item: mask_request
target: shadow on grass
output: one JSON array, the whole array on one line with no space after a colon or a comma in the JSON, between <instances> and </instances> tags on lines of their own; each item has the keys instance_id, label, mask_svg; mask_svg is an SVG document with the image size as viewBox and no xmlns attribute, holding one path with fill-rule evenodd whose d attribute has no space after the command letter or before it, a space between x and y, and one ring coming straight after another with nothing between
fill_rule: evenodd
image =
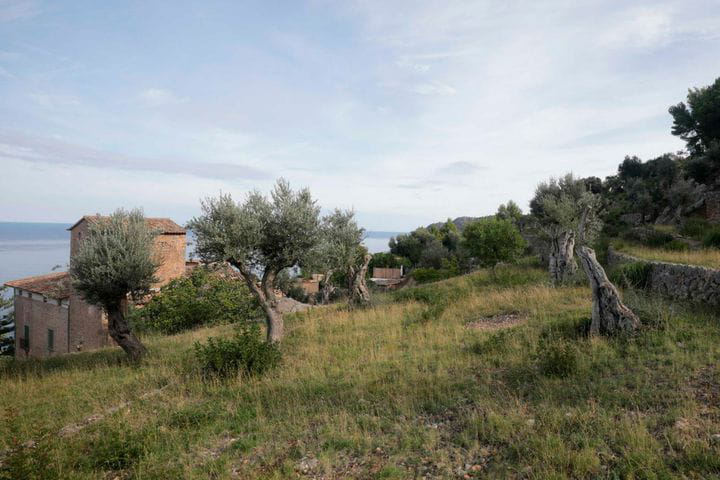
<instances>
[{"instance_id":1,"label":"shadow on grass","mask_svg":"<svg viewBox=\"0 0 720 480\"><path fill-rule=\"evenodd\" d=\"M71 354L43 359L12 359L0 363L0 378L6 378L30 376L39 376L61 370L89 370L104 366L133 366L137 365L129 360L126 354L121 349L104 349L96 351Z\"/></svg>"}]
</instances>

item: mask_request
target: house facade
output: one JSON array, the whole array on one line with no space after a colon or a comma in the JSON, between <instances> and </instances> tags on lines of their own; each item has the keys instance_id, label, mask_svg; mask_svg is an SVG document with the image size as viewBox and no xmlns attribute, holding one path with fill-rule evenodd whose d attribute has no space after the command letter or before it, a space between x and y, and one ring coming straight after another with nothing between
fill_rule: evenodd
<instances>
[{"instance_id":1,"label":"house facade","mask_svg":"<svg viewBox=\"0 0 720 480\"><path fill-rule=\"evenodd\" d=\"M16 358L42 358L69 353L96 349L115 344L108 334L107 317L101 308L89 304L72 288L69 273L61 272L10 281L5 284L12 288L14 295ZM148 225L159 232L153 246L161 264L156 274L158 281L151 288L156 290L185 273L186 231L170 219L162 218L146 218ZM89 225L104 218L100 216L85 216L68 229L71 237L70 258L79 251L83 239L87 237Z\"/></svg>"}]
</instances>

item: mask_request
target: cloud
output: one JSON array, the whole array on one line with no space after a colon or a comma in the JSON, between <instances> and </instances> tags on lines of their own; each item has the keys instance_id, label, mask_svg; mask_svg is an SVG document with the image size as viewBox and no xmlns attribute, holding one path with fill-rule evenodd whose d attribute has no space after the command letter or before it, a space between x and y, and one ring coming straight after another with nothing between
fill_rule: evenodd
<instances>
[{"instance_id":1,"label":"cloud","mask_svg":"<svg viewBox=\"0 0 720 480\"><path fill-rule=\"evenodd\" d=\"M140 93L140 97L147 106L156 107L181 103L183 103L187 100L178 97L168 90L160 88L149 88Z\"/></svg>"},{"instance_id":2,"label":"cloud","mask_svg":"<svg viewBox=\"0 0 720 480\"><path fill-rule=\"evenodd\" d=\"M414 86L411 90L415 93L422 95L432 95L443 96L454 95L457 91L451 86L439 83L425 83L423 84L419 84Z\"/></svg>"},{"instance_id":3,"label":"cloud","mask_svg":"<svg viewBox=\"0 0 720 480\"><path fill-rule=\"evenodd\" d=\"M466 161L457 161L448 164L438 169L437 169L436 173L440 175L453 175L451 176L468 175L474 173L487 167L478 165L474 163Z\"/></svg>"},{"instance_id":4,"label":"cloud","mask_svg":"<svg viewBox=\"0 0 720 480\"><path fill-rule=\"evenodd\" d=\"M97 150L79 146L51 138L27 135L9 131L0 131L0 158L19 160L37 164L97 167L122 170L156 172L170 174L181 174L210 179L225 179L261 180L272 178L267 172L247 165L228 163L206 163L175 159L140 158Z\"/></svg>"},{"instance_id":5,"label":"cloud","mask_svg":"<svg viewBox=\"0 0 720 480\"><path fill-rule=\"evenodd\" d=\"M15 20L30 18L40 14L40 8L38 2L34 0L0 0L0 22L9 22Z\"/></svg>"}]
</instances>

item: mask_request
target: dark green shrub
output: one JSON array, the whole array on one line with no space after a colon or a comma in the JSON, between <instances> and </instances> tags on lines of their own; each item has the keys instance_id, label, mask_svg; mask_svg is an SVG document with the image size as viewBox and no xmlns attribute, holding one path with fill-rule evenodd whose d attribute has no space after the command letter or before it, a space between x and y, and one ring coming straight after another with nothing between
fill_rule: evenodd
<instances>
[{"instance_id":1,"label":"dark green shrub","mask_svg":"<svg viewBox=\"0 0 720 480\"><path fill-rule=\"evenodd\" d=\"M82 440L78 448L81 453L80 466L88 470L121 470L129 468L140 460L145 451L144 444L148 432L133 429L123 421L112 424L101 424Z\"/></svg>"},{"instance_id":2,"label":"dark green shrub","mask_svg":"<svg viewBox=\"0 0 720 480\"><path fill-rule=\"evenodd\" d=\"M622 238L627 241L639 243L645 246L656 248L663 248L675 238L670 233L647 228L635 228L622 235Z\"/></svg>"},{"instance_id":3,"label":"dark green shrub","mask_svg":"<svg viewBox=\"0 0 720 480\"><path fill-rule=\"evenodd\" d=\"M450 271L444 269L426 268L417 268L412 271L411 276L418 284L434 282L450 278L458 274L456 272Z\"/></svg>"},{"instance_id":4,"label":"dark green shrub","mask_svg":"<svg viewBox=\"0 0 720 480\"><path fill-rule=\"evenodd\" d=\"M563 378L571 375L577 371L577 350L573 343L560 339L541 341L538 354L538 364L541 372L546 376L559 377Z\"/></svg>"},{"instance_id":5,"label":"dark green shrub","mask_svg":"<svg viewBox=\"0 0 720 480\"><path fill-rule=\"evenodd\" d=\"M685 251L689 250L689 245L685 242L682 241L678 239L674 239L666 244L665 244L664 248L668 250L675 251Z\"/></svg>"},{"instance_id":6,"label":"dark green shrub","mask_svg":"<svg viewBox=\"0 0 720 480\"><path fill-rule=\"evenodd\" d=\"M265 342L261 337L259 326L255 324L241 324L233 337L229 338L216 337L208 339L206 343L196 342L194 346L195 356L201 371L205 375L215 375L223 377L237 374L246 375L260 374L277 365L281 358L281 354L276 344Z\"/></svg>"},{"instance_id":7,"label":"dark green shrub","mask_svg":"<svg viewBox=\"0 0 720 480\"><path fill-rule=\"evenodd\" d=\"M643 289L649 288L652 274L652 264L644 262L633 262L620 265L611 275L611 280L615 283L623 287L629 287Z\"/></svg>"},{"instance_id":8,"label":"dark green shrub","mask_svg":"<svg viewBox=\"0 0 720 480\"><path fill-rule=\"evenodd\" d=\"M683 236L693 238L699 240L703 238L706 233L711 227L710 223L706 220L701 218L687 218L683 224L680 230L680 232Z\"/></svg>"},{"instance_id":9,"label":"dark green shrub","mask_svg":"<svg viewBox=\"0 0 720 480\"><path fill-rule=\"evenodd\" d=\"M287 290L286 296L300 302L305 303L309 303L309 297L305 290L299 284L294 284Z\"/></svg>"},{"instance_id":10,"label":"dark green shrub","mask_svg":"<svg viewBox=\"0 0 720 480\"><path fill-rule=\"evenodd\" d=\"M205 267L198 267L188 276L176 279L169 283L142 308L133 310L131 317L134 325L140 330L160 332L166 334L173 334L197 327L250 320L261 316L257 301L250 293L244 283L227 275L227 272L215 271Z\"/></svg>"},{"instance_id":11,"label":"dark green shrub","mask_svg":"<svg viewBox=\"0 0 720 480\"><path fill-rule=\"evenodd\" d=\"M703 236L703 246L709 247L720 248L720 226L714 227Z\"/></svg>"}]
</instances>

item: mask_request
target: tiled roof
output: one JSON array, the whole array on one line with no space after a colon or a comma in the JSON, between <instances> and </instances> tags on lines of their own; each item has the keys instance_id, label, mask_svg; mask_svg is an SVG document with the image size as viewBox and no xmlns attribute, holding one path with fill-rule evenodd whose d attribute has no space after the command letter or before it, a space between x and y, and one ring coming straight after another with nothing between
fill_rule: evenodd
<instances>
[{"instance_id":1,"label":"tiled roof","mask_svg":"<svg viewBox=\"0 0 720 480\"><path fill-rule=\"evenodd\" d=\"M169 218L145 218L146 222L151 228L159 230L162 234L186 234L186 230ZM95 222L101 219L107 219L107 216L94 215L90 216L84 216L68 229L69 230L73 229L83 221L86 221L90 223Z\"/></svg>"},{"instance_id":2,"label":"tiled roof","mask_svg":"<svg viewBox=\"0 0 720 480\"><path fill-rule=\"evenodd\" d=\"M70 276L68 272L55 273L25 278L11 281L4 283L10 287L17 288L40 294L53 299L61 300L69 297L72 292Z\"/></svg>"}]
</instances>

